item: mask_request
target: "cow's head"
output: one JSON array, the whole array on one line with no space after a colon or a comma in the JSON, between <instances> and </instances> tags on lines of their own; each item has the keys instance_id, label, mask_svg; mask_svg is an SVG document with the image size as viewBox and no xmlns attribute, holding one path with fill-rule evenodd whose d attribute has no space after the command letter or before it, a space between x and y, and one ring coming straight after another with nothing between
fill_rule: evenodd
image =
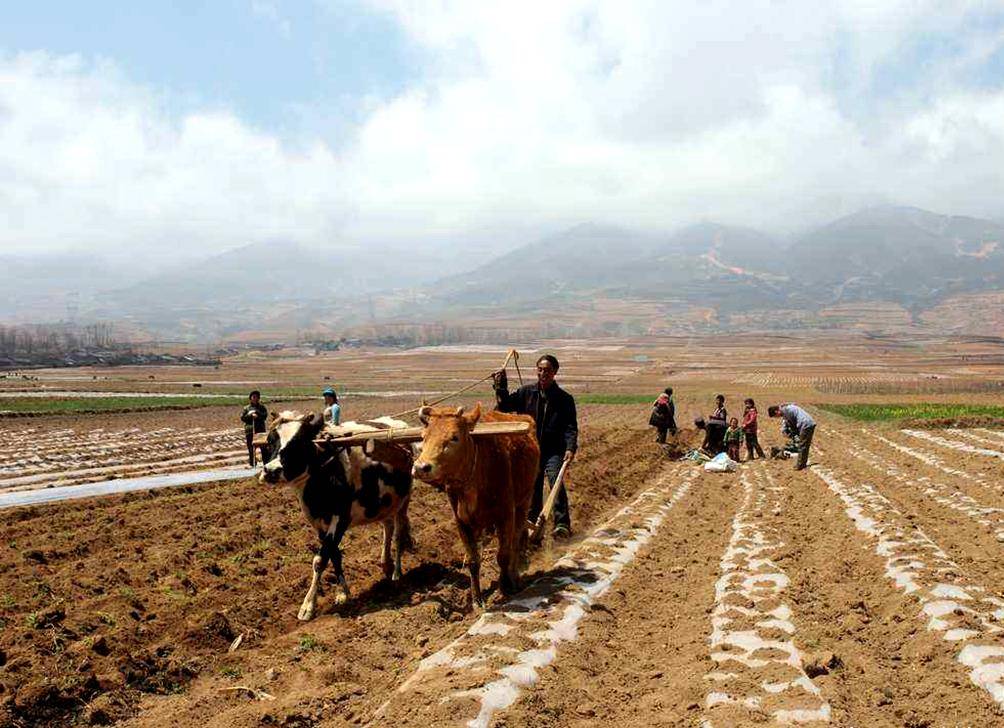
<instances>
[{"instance_id":1,"label":"cow's head","mask_svg":"<svg viewBox=\"0 0 1004 728\"><path fill-rule=\"evenodd\" d=\"M418 414L424 426L420 455L415 460L412 472L414 477L432 483L442 484L450 480L461 479L469 472L471 459L474 453L471 431L481 417L481 406L479 402L472 411L465 413L464 408L440 408L422 407Z\"/></svg>"},{"instance_id":2,"label":"cow's head","mask_svg":"<svg viewBox=\"0 0 1004 728\"><path fill-rule=\"evenodd\" d=\"M306 476L309 466L319 455L314 440L323 427L323 419L320 415L311 413L303 415L299 413L286 411L273 418L268 431L268 446L271 459L265 464L259 479L261 483L277 484L281 483L294 484Z\"/></svg>"}]
</instances>

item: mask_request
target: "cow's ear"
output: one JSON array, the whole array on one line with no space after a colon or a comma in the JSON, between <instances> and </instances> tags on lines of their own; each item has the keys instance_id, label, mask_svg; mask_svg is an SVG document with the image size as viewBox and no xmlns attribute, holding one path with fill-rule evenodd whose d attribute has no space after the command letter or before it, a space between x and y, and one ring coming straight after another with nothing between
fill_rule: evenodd
<instances>
[{"instance_id":1,"label":"cow's ear","mask_svg":"<svg viewBox=\"0 0 1004 728\"><path fill-rule=\"evenodd\" d=\"M426 405L421 407L418 412L418 416L423 425L428 425L428 420L431 413L431 407Z\"/></svg>"},{"instance_id":2,"label":"cow's ear","mask_svg":"<svg viewBox=\"0 0 1004 728\"><path fill-rule=\"evenodd\" d=\"M482 412L481 404L479 401L471 411L463 416L469 427L473 428L480 419Z\"/></svg>"},{"instance_id":3,"label":"cow's ear","mask_svg":"<svg viewBox=\"0 0 1004 728\"><path fill-rule=\"evenodd\" d=\"M277 420L279 416L277 412L273 411L272 411L269 416L270 420L274 422L275 421Z\"/></svg>"}]
</instances>

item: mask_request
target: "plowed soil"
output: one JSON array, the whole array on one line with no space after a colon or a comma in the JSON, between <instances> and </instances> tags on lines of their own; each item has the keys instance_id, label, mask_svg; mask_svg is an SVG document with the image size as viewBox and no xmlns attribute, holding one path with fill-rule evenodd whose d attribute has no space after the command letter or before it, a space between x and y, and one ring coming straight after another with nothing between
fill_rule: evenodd
<instances>
[{"instance_id":1,"label":"plowed soil","mask_svg":"<svg viewBox=\"0 0 1004 728\"><path fill-rule=\"evenodd\" d=\"M479 646L539 667L502 673L481 658L446 663L411 696L400 689L448 646L468 638L480 615L466 608L467 573L444 496L417 483L410 514L417 548L404 557L404 580L394 587L382 580L378 564L379 528L350 530L343 550L352 600L335 607L330 574L314 621L300 624L295 614L308 585L314 540L290 492L248 480L177 488L0 511L0 726L115 724L126 726L256 726L435 725L546 726L755 726L790 721L794 709L816 710L810 723L846 726L1004 726L995 690L1003 694L1004 618L1004 459L917 438L893 424L865 426L813 409L819 423L809 471L793 472L791 460L742 463L737 473L713 474L690 462L671 459L697 441L691 430L665 450L656 445L643 403L580 405L581 451L571 472L573 541L545 541L529 566L530 593L564 577L555 564L565 551L612 535L595 531L658 483L690 483L638 551L620 551L624 571L584 605L571 629L554 628L554 653L517 652L481 632ZM761 404L761 444L781 444L765 406L780 399L814 403L813 377L854 379L856 388L906 360L861 341L825 352L774 343L770 356L784 360L773 370L750 368L753 356L767 357L758 343L739 354L712 340L696 347L680 344L665 357L643 347L605 355L568 355L581 392L658 392L668 379L677 389L678 423L687 424L722 390L734 415L743 396L753 394ZM18 421L41 432L201 427L212 432L235 424L232 408ZM925 429L925 433L978 448L1004 450L1004 434ZM971 378L1001 376L926 350L916 372L939 366ZM484 686L504 673L519 687L510 704L487 711ZM414 396L358 401L351 416L363 417L413 407ZM392 358L365 361L399 388ZM787 392L782 377L799 362L803 389ZM969 648L988 656L982 673L962 663ZM482 374L485 362L470 357L456 379ZM451 388L451 376L424 376L422 387ZM488 543L482 581L494 581L493 547ZM509 609L492 584L489 609ZM403 356L402 370L420 376L418 361ZM924 556L897 557L897 550L915 548ZM474 689L457 700L457 683ZM652 359L637 364L638 350Z\"/></svg>"},{"instance_id":2,"label":"plowed soil","mask_svg":"<svg viewBox=\"0 0 1004 728\"><path fill-rule=\"evenodd\" d=\"M356 706L339 714L346 723L365 717L428 650L461 631L470 616L465 605L467 577L445 497L418 483L411 511L417 550L405 558L405 580L395 589L380 579L378 527L350 531L345 540L346 572L355 598L342 608L321 597L319 618L304 627L294 617L307 586L315 539L299 513L292 493L249 480L155 491L0 512L5 557L0 565L0 614L5 624L0 639L0 726L122 721L134 715L138 726L178 721L167 718L183 711L195 726L254 724L266 712L279 722L310 724L335 704ZM576 463L572 485L573 523L579 532L637 490L665 455L652 441L636 408L594 406L580 413L582 458ZM247 694L226 689L250 682L284 699L249 703ZM482 580L495 579L490 548ZM242 634L241 646L231 654L227 648Z\"/></svg>"}]
</instances>

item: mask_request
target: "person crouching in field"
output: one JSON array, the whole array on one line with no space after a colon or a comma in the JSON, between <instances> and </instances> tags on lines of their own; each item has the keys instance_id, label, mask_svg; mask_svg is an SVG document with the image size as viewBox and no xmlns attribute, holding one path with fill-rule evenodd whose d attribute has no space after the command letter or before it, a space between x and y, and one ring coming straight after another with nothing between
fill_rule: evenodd
<instances>
[{"instance_id":1,"label":"person crouching in field","mask_svg":"<svg viewBox=\"0 0 1004 728\"><path fill-rule=\"evenodd\" d=\"M250 467L255 467L256 463L253 440L256 433L264 433L266 429L267 408L260 403L260 393L257 389L249 392L249 404L244 407L239 419L244 423L244 428ZM265 453L262 458L265 459Z\"/></svg>"},{"instance_id":2,"label":"person crouching in field","mask_svg":"<svg viewBox=\"0 0 1004 728\"><path fill-rule=\"evenodd\" d=\"M758 442L758 413L753 398L748 398L744 400L744 413L742 423L742 427L747 448L747 460L754 460L756 454L761 458L765 457L764 451Z\"/></svg>"},{"instance_id":3,"label":"person crouching in field","mask_svg":"<svg viewBox=\"0 0 1004 728\"><path fill-rule=\"evenodd\" d=\"M729 426L725 433L724 440L727 456L733 461L738 462L740 458L740 449L742 441L743 433L737 418L733 417L730 421Z\"/></svg>"},{"instance_id":4,"label":"person crouching in field","mask_svg":"<svg viewBox=\"0 0 1004 728\"><path fill-rule=\"evenodd\" d=\"M666 388L653 404L653 408L649 420L649 425L657 428L657 443L665 444L667 432L674 435L678 432L675 420L675 405L672 398L673 388Z\"/></svg>"},{"instance_id":5,"label":"person crouching in field","mask_svg":"<svg viewBox=\"0 0 1004 728\"><path fill-rule=\"evenodd\" d=\"M785 431L797 434L799 447L798 456L795 470L801 470L807 468L809 451L814 434L816 423L809 413L793 403L770 406L767 413L771 417L780 417L784 418Z\"/></svg>"}]
</instances>

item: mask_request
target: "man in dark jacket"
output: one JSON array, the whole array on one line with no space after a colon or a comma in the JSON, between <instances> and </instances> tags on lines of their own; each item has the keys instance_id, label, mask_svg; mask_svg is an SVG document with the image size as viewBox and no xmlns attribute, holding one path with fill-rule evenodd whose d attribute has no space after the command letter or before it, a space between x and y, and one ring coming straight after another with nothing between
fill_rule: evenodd
<instances>
[{"instance_id":1,"label":"man in dark jacket","mask_svg":"<svg viewBox=\"0 0 1004 728\"><path fill-rule=\"evenodd\" d=\"M543 506L543 481L546 474L550 481L554 482L563 463L572 461L577 450L578 427L574 398L554 382L559 366L558 361L552 354L541 356L537 363L538 383L525 385L510 394L505 370L496 371L493 382L499 411L531 415L536 423L536 433L540 447L540 463L529 514L530 520L536 520ZM571 534L570 514L566 491L563 487L556 498L554 507L555 537L564 538Z\"/></svg>"},{"instance_id":2,"label":"man in dark jacket","mask_svg":"<svg viewBox=\"0 0 1004 728\"><path fill-rule=\"evenodd\" d=\"M255 467L255 450L253 444L253 438L256 433L264 433L266 429L267 408L260 403L260 393L257 389L249 393L249 404L245 406L239 418L243 422L249 458L250 467ZM263 450L263 460L267 458Z\"/></svg>"}]
</instances>

